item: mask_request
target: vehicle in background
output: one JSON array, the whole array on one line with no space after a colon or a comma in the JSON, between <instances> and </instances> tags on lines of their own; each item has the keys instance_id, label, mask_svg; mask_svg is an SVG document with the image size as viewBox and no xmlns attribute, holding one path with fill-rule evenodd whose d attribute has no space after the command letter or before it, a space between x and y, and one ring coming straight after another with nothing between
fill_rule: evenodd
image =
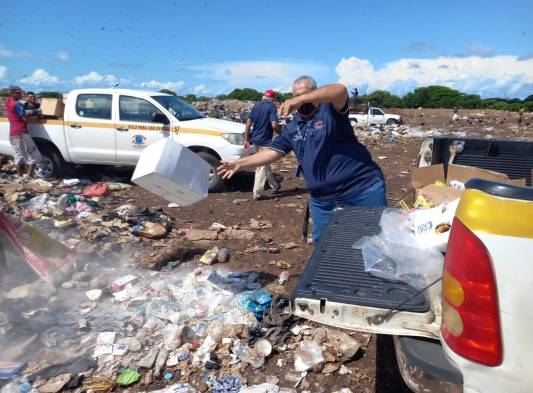
<instances>
[{"instance_id":1,"label":"vehicle in background","mask_svg":"<svg viewBox=\"0 0 533 393\"><path fill-rule=\"evenodd\" d=\"M359 106L356 106L354 113L350 112L348 116L353 127L359 124L366 125L379 125L383 124L390 125L401 124L403 120L400 115L388 114L384 113L381 109L376 107L372 107L368 105L363 105Z\"/></svg>"},{"instance_id":2,"label":"vehicle in background","mask_svg":"<svg viewBox=\"0 0 533 393\"><path fill-rule=\"evenodd\" d=\"M143 149L148 145L164 138L171 138L195 152L208 162L212 168L209 181L209 191L222 189L224 181L217 173L216 168L222 160L237 159L245 155L244 146L244 125L236 122L205 117L192 106L175 96L157 92L123 89L81 89L71 91L66 98L63 113L53 118L28 118L28 130L45 158L35 172L43 178L63 176L69 164L94 164L124 166L135 166ZM8 118L0 118L0 154L12 155L13 151L9 141L9 127Z\"/></svg>"},{"instance_id":3,"label":"vehicle in background","mask_svg":"<svg viewBox=\"0 0 533 393\"><path fill-rule=\"evenodd\" d=\"M533 323L533 310L528 294L533 283L533 188L471 178L467 183L452 223L443 270L442 290L433 285L425 295L407 284L383 279L365 272L361 251L353 247L361 237L379 234L382 208L368 207L350 207L336 211L291 296L291 310L298 316L328 325L379 334L393 335L399 369L406 384L415 392L530 392L532 387L533 341L530 336ZM533 142L488 140L459 138L434 138L423 143L420 156L420 166L450 163L453 144L462 143L465 147L453 159L456 164L503 172L512 179L524 179L531 186L533 163Z\"/></svg>"}]
</instances>

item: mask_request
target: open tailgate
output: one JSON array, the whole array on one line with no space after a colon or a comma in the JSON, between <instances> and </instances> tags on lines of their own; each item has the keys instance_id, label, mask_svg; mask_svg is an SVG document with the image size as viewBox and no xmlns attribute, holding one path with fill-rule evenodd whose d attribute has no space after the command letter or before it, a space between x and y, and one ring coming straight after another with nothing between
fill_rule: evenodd
<instances>
[{"instance_id":1,"label":"open tailgate","mask_svg":"<svg viewBox=\"0 0 533 393\"><path fill-rule=\"evenodd\" d=\"M384 208L368 207L347 207L335 212L320 242L315 249L298 283L291 296L291 306L293 313L304 318L328 325L354 330L385 334L430 337L437 338L440 321L440 316L436 317L430 304L422 293L400 307L398 312L393 312L383 323L377 323L370 317L383 315L414 295L418 291L404 283L390 281L370 275L364 271L364 264L361 251L352 247L363 236L378 234L380 230L379 222Z\"/></svg>"}]
</instances>

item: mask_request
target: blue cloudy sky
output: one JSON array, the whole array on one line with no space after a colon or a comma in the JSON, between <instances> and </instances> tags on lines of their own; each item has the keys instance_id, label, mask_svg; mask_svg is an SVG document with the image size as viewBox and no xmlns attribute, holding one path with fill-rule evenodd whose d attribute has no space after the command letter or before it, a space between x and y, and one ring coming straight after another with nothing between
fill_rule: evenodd
<instances>
[{"instance_id":1,"label":"blue cloudy sky","mask_svg":"<svg viewBox=\"0 0 533 393\"><path fill-rule=\"evenodd\" d=\"M207 0L193 1L140 0L41 1L27 0L18 3L2 1L0 24L0 86L16 83L26 89L66 91L78 87L120 86L147 89L169 88L178 92L214 95L239 87L289 89L291 80L301 74L311 74L321 83L339 81L364 93L384 88L400 95L420 86L439 84L484 96L524 97L533 93L533 0L407 1L299 1Z\"/></svg>"}]
</instances>

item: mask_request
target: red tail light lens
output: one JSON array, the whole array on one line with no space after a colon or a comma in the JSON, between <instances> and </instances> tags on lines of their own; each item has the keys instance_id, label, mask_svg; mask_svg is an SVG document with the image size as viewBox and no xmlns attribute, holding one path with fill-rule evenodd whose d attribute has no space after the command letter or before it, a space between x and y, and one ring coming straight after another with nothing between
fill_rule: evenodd
<instances>
[{"instance_id":1,"label":"red tail light lens","mask_svg":"<svg viewBox=\"0 0 533 393\"><path fill-rule=\"evenodd\" d=\"M497 290L491 258L485 246L459 219L455 218L452 227L448 244L448 248L444 264L443 285L443 319L441 327L441 333L446 343L453 351L467 359L489 366L498 366L502 360L501 330L500 323Z\"/></svg>"}]
</instances>

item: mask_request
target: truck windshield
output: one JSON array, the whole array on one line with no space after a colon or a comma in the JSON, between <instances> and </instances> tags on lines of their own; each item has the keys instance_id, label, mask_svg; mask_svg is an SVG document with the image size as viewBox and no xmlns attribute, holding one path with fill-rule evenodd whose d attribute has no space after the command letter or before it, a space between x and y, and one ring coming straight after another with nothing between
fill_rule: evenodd
<instances>
[{"instance_id":1,"label":"truck windshield","mask_svg":"<svg viewBox=\"0 0 533 393\"><path fill-rule=\"evenodd\" d=\"M205 116L202 114L192 106L188 104L182 100L174 96L151 96L155 100L170 112L174 116L179 120L182 121L197 119L203 118Z\"/></svg>"}]
</instances>

